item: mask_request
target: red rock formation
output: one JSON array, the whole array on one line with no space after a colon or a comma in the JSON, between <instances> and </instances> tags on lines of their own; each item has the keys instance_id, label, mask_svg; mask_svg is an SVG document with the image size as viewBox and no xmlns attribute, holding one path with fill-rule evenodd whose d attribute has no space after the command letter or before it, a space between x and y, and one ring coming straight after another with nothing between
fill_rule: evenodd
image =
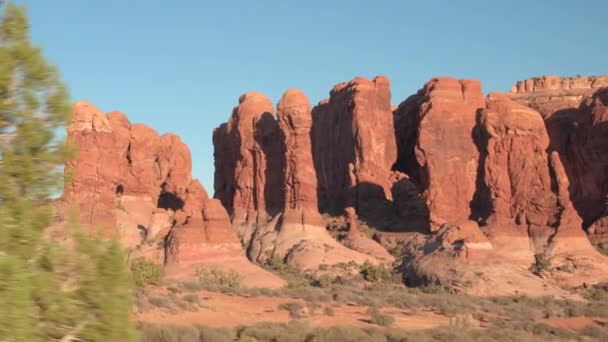
<instances>
[{"instance_id":1,"label":"red rock formation","mask_svg":"<svg viewBox=\"0 0 608 342\"><path fill-rule=\"evenodd\" d=\"M166 275L170 277L189 276L199 267L216 266L237 272L244 277L243 284L248 286L269 287L279 287L285 284L283 280L253 265L247 260L240 243L230 224L230 218L218 200L210 200L202 185L191 177L191 159L189 149L176 135L170 134L159 136L153 129L141 124L131 125L124 113L114 112L105 115L87 102L77 102L74 107L73 120L68 129L68 138L80 151L77 157L67 163L66 172L74 175L66 185L63 201L80 208L81 221L91 226L103 225L107 236L117 234L125 246L132 250L131 257L143 256L157 263L165 263ZM166 251L157 247L168 235Z\"/></svg>"},{"instance_id":2,"label":"red rock formation","mask_svg":"<svg viewBox=\"0 0 608 342\"><path fill-rule=\"evenodd\" d=\"M390 264L394 262L395 258L384 248L377 242L364 235L358 228L357 219L355 209L350 207L345 209L345 215L348 229L348 233L342 241L342 244L349 248L367 255L373 256L375 258Z\"/></svg>"},{"instance_id":3,"label":"red rock formation","mask_svg":"<svg viewBox=\"0 0 608 342\"><path fill-rule=\"evenodd\" d=\"M511 100L505 96L491 94L488 99L487 108L483 110L480 120L481 131L478 138L481 151L479 196L476 200L488 206L481 214L487 224L485 231L497 248L501 248L512 257L525 259L527 254L531 259L532 254L546 258L557 264L567 259L574 260L580 257L600 259L598 254L590 244L581 228L582 222L570 200L568 179L557 153L547 154L549 139L541 115L534 110ZM478 204L477 208L484 208L483 204ZM530 251L528 240L532 242Z\"/></svg>"},{"instance_id":4,"label":"red rock formation","mask_svg":"<svg viewBox=\"0 0 608 342\"><path fill-rule=\"evenodd\" d=\"M238 106L234 108L232 115L228 123L221 126L214 131L215 158L216 162L215 185L215 195L229 211L237 221L246 220L251 213L262 214L274 215L284 208L284 196L281 190L284 186L283 177L284 160L283 143L275 116L273 106L269 99L261 93L249 92L240 97Z\"/></svg>"},{"instance_id":5,"label":"red rock formation","mask_svg":"<svg viewBox=\"0 0 608 342\"><path fill-rule=\"evenodd\" d=\"M602 201L608 190L608 162L605 156L608 152L608 76L560 78L553 75L518 82L512 89L512 98L537 110L543 115L551 142L551 149L558 152L570 180L570 191L574 205L587 226L600 217L604 209Z\"/></svg>"},{"instance_id":6,"label":"red rock formation","mask_svg":"<svg viewBox=\"0 0 608 342\"><path fill-rule=\"evenodd\" d=\"M216 163L216 197L234 213L232 221L239 237L245 246L250 259L261 262L270 257L281 257L291 264L304 269L316 269L321 263L330 264L353 261L361 263L367 260L378 262L373 258L346 248L331 238L325 228L326 224L317 210L317 175L314 168L311 146L311 129L313 121L308 100L301 91L292 88L284 94L277 106L278 120L274 120L273 111L267 98L257 93L249 93L243 96L228 123L215 130L214 136Z\"/></svg>"},{"instance_id":7,"label":"red rock formation","mask_svg":"<svg viewBox=\"0 0 608 342\"><path fill-rule=\"evenodd\" d=\"M319 206L323 211L339 211L348 206L353 206L360 212L364 205L375 200L383 200L391 196L389 177L391 168L396 159L396 148L391 108L389 80L384 77L377 77L372 81L359 77L349 82L336 85L330 93L330 98L321 102L313 110L312 140L314 161L319 185Z\"/></svg>"},{"instance_id":8,"label":"red rock formation","mask_svg":"<svg viewBox=\"0 0 608 342\"><path fill-rule=\"evenodd\" d=\"M485 107L480 82L472 80L458 80L451 78L435 78L430 81L415 95L403 102L395 112L395 128L398 136L399 158L396 166L399 171L405 172L418 187L430 210L431 228L435 229L444 222L467 220L471 213L469 206L475 192L478 154L477 149L471 137L475 126L478 109Z\"/></svg>"},{"instance_id":9,"label":"red rock formation","mask_svg":"<svg viewBox=\"0 0 608 342\"><path fill-rule=\"evenodd\" d=\"M282 97L277 106L278 121L285 143L285 168L284 181L285 209L296 209L305 208L317 210L317 178L313 162L310 132L312 125L311 107L307 97L299 90L290 88Z\"/></svg>"},{"instance_id":10,"label":"red rock formation","mask_svg":"<svg viewBox=\"0 0 608 342\"><path fill-rule=\"evenodd\" d=\"M115 234L116 222L115 209L120 206L120 197L125 196L133 196L147 198L157 207L174 210L183 209L188 198L187 208L189 215L194 215L202 210L202 203L209 197L197 181L193 181L190 174L191 166L191 157L188 148L177 136L170 134L159 136L153 129L141 124L131 125L124 114L117 112L110 112L107 116L86 101L81 101L74 104L72 121L68 128L68 141L77 147L79 151L78 155L66 163L66 174L70 175L62 198L67 202L79 205L81 222L94 226L101 226L108 235Z\"/></svg>"}]
</instances>

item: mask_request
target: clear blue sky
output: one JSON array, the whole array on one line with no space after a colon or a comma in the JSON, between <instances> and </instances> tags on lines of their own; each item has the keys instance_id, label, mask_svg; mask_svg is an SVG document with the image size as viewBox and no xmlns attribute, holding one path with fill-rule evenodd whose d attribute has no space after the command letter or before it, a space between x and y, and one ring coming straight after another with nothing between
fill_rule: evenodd
<instances>
[{"instance_id":1,"label":"clear blue sky","mask_svg":"<svg viewBox=\"0 0 608 342\"><path fill-rule=\"evenodd\" d=\"M326 97L334 84L360 76L387 75L392 83L393 104L397 104L435 75L482 79L485 92L494 90L507 91L516 80L544 74L570 75L608 73L607 19L608 0L500 1L372 1L349 0L298 1L112 0L18 0L29 8L33 40L44 48L46 56L59 67L74 99L88 99L104 111L119 110L125 112L133 122L143 122L159 131L177 133L191 148L193 159L193 174L213 193L213 160L212 129L228 119L240 95L249 90L258 90L268 95L275 103L286 89L293 87L301 88L314 104Z\"/></svg>"}]
</instances>

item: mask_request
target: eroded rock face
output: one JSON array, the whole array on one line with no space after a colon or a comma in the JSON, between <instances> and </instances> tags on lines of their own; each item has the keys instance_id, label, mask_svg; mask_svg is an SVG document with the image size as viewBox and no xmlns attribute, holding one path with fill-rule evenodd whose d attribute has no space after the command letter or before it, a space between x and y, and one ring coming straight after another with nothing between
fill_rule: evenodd
<instances>
[{"instance_id":1,"label":"eroded rock face","mask_svg":"<svg viewBox=\"0 0 608 342\"><path fill-rule=\"evenodd\" d=\"M193 219L183 225L174 227L167 239L167 245L165 274L169 277L177 277L181 275L193 276L199 268L217 268L225 271L229 270L243 276L243 285L253 287L278 288L285 285L284 281L275 275L251 264L245 255L236 233L231 228L229 215L218 200L212 199L205 202L201 218Z\"/></svg>"},{"instance_id":2,"label":"eroded rock face","mask_svg":"<svg viewBox=\"0 0 608 342\"><path fill-rule=\"evenodd\" d=\"M116 232L116 210L121 208L121 197L140 197L145 202L150 202L152 208L160 208L175 211L183 209L188 198L187 208L192 215L202 210L202 204L208 197L198 182L191 179L191 157L188 148L177 136L170 134L159 136L153 129L141 124L132 125L123 113L113 112L106 115L89 103L81 100L74 105L72 121L68 128L68 141L79 149L78 156L66 163L66 174L71 176L65 187L63 199L79 206L81 223L102 228L109 237Z\"/></svg>"},{"instance_id":3,"label":"eroded rock face","mask_svg":"<svg viewBox=\"0 0 608 342\"><path fill-rule=\"evenodd\" d=\"M261 94L249 93L244 95L228 123L219 127L214 134L216 153L216 195L232 214L232 223L251 260L262 262L271 257L282 257L289 263L305 270L314 270L321 264L331 264L353 261L361 264L366 260L376 263L375 259L347 248L335 241L326 230L326 223L318 212L317 175L313 162L313 151L311 147L311 131L313 123L309 101L302 92L292 88L283 95L277 106L277 117L275 121L269 100ZM261 137L264 139L251 139L251 137Z\"/></svg>"},{"instance_id":4,"label":"eroded rock face","mask_svg":"<svg viewBox=\"0 0 608 342\"><path fill-rule=\"evenodd\" d=\"M273 216L284 208L284 195L282 190L284 186L283 170L285 165L284 140L275 117L273 105L267 97L257 92L249 92L240 97L238 106L234 108L232 115L227 124L222 125L214 131L215 158L216 162L215 185L215 195L229 211L236 221L245 221L252 215Z\"/></svg>"},{"instance_id":5,"label":"eroded rock face","mask_svg":"<svg viewBox=\"0 0 608 342\"><path fill-rule=\"evenodd\" d=\"M606 156L608 152L608 76L559 78L555 76L546 76L518 82L512 90L511 98L539 111L545 120L551 143L551 149L558 152L570 181L570 193L575 207L583 219L585 228L598 219L604 210L602 200L608 192L608 162Z\"/></svg>"},{"instance_id":6,"label":"eroded rock face","mask_svg":"<svg viewBox=\"0 0 608 342\"><path fill-rule=\"evenodd\" d=\"M278 287L284 285L284 281L249 262L232 227L227 212L218 200L209 199L206 191L199 182L191 177L191 158L189 149L178 136L172 134L158 135L153 129L141 124L132 125L124 114L115 111L106 115L87 102L79 102L74 105L73 121L68 128L68 138L80 151L77 157L67 163L65 172L73 176L66 185L63 200L69 206L77 206L80 211L81 222L93 229L100 225L108 238L118 235L122 244L131 251L130 258L144 257L151 261L165 265L165 275L171 277L191 277L198 267L214 266L235 271L243 276L243 284L247 286Z\"/></svg>"},{"instance_id":7,"label":"eroded rock face","mask_svg":"<svg viewBox=\"0 0 608 342\"><path fill-rule=\"evenodd\" d=\"M290 88L282 97L278 103L277 108L278 124L285 142L285 156L284 193L285 197L284 201L286 209L292 209L307 208L317 211L317 176L314 168L310 135L312 124L311 107L307 97L299 90Z\"/></svg>"},{"instance_id":8,"label":"eroded rock face","mask_svg":"<svg viewBox=\"0 0 608 342\"><path fill-rule=\"evenodd\" d=\"M468 219L471 213L470 204L476 189L476 182L478 151L471 137L475 126L478 111L485 106L480 82L473 80L459 80L451 78L435 78L428 82L419 92L402 103L395 112L395 128L398 138L399 156L396 166L398 170L407 174L418 187L430 211L431 230L435 230L443 223Z\"/></svg>"},{"instance_id":9,"label":"eroded rock face","mask_svg":"<svg viewBox=\"0 0 608 342\"><path fill-rule=\"evenodd\" d=\"M330 99L321 101L313 110L312 144L314 160L319 186L319 206L321 210L340 213L345 207L351 206L361 211L364 204L376 200L383 200L391 197L391 188L389 178L391 168L396 158L396 145L394 135L390 88L388 78L378 77L371 81L360 77L349 82L336 85L330 93Z\"/></svg>"}]
</instances>

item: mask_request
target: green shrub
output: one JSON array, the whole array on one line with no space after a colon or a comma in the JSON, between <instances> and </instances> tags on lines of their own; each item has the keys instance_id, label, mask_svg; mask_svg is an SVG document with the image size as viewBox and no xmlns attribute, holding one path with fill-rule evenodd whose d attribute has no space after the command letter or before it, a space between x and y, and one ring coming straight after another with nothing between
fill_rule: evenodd
<instances>
[{"instance_id":1,"label":"green shrub","mask_svg":"<svg viewBox=\"0 0 608 342\"><path fill-rule=\"evenodd\" d=\"M333 280L335 280L328 274L322 274L314 278L311 282L312 287L313 286L323 288L328 288L333 284Z\"/></svg>"},{"instance_id":2,"label":"green shrub","mask_svg":"<svg viewBox=\"0 0 608 342\"><path fill-rule=\"evenodd\" d=\"M199 281L202 285L209 286L219 286L231 288L239 288L241 284L242 277L237 273L231 270L225 271L220 269L216 267L201 267L196 270L196 275Z\"/></svg>"},{"instance_id":3,"label":"green shrub","mask_svg":"<svg viewBox=\"0 0 608 342\"><path fill-rule=\"evenodd\" d=\"M150 285L158 285L162 277L162 267L149 261L144 258L137 258L132 262L131 266L131 270L133 277L135 285L139 287L144 287Z\"/></svg>"},{"instance_id":4,"label":"green shrub","mask_svg":"<svg viewBox=\"0 0 608 342\"><path fill-rule=\"evenodd\" d=\"M392 279L392 275L390 270L383 264L380 264L376 266L367 260L360 266L360 273L366 281L373 282L386 282Z\"/></svg>"},{"instance_id":5,"label":"green shrub","mask_svg":"<svg viewBox=\"0 0 608 342\"><path fill-rule=\"evenodd\" d=\"M282 278L287 281L288 284L287 287L292 288L298 288L303 287L310 286L311 281L301 270L296 267L289 265L284 262L283 258L275 254L274 256L266 260L262 267L268 270L277 274Z\"/></svg>"}]
</instances>

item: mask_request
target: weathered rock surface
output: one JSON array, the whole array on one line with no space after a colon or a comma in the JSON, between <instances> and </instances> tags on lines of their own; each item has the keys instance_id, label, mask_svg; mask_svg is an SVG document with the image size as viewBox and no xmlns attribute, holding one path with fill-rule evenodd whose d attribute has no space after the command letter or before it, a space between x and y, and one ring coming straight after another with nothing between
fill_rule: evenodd
<instances>
[{"instance_id":1,"label":"weathered rock surface","mask_svg":"<svg viewBox=\"0 0 608 342\"><path fill-rule=\"evenodd\" d=\"M281 287L285 282L249 262L231 225L228 215L218 200L210 200L203 186L191 177L191 158L189 149L176 135L168 134L160 136L152 129L142 124L131 124L124 114L115 111L106 115L88 103L81 100L74 105L72 122L68 128L68 140L79 149L79 154L66 164L66 173L71 174L62 199L67 206L76 206L80 211L81 222L93 229L100 226L107 237L118 235L121 242L132 251L131 257L143 256L154 262L164 265L167 276L190 276L198 266L214 265L233 270L244 276L244 285L266 287Z\"/></svg>"},{"instance_id":2,"label":"weathered rock surface","mask_svg":"<svg viewBox=\"0 0 608 342\"><path fill-rule=\"evenodd\" d=\"M427 101L421 93L405 101L396 112L396 127L414 131L399 137L400 151L406 150L414 154L396 163L419 185L428 179L430 189L439 178L433 178L428 166L420 161L427 161L434 151L442 151L448 162L441 160L444 170L469 170L472 164L478 168L470 175L453 171L446 173L458 184L469 184L469 187L458 186L445 193L444 199L450 199L456 206L463 201L461 194L467 193L464 202L471 207L461 207L460 211L483 224L480 230L472 220L464 224L453 215L424 243L409 249L404 268L412 284L449 283L466 292L467 288L490 293L506 293L513 288L499 284L510 279L526 284L528 293L539 293L544 282L530 276L529 265L550 263L552 270L565 266L574 271L569 275L551 273L550 277L571 285L606 278L606 258L595 251L581 228L582 222L570 200L568 177L557 152L548 152L550 141L542 115L535 110L513 100L507 94L491 94L485 103L475 105L477 110L469 108L476 120L472 130L469 125L453 125L447 139L461 138L460 144L452 140L449 146L461 146L467 143L466 135L479 151L479 162L447 149L436 149L446 139L441 139L443 130L433 131L434 144L422 145L425 127L420 123L416 134L416 116L431 121L429 114L441 107L432 105L434 100ZM433 203L439 196L427 198L432 223L440 223L436 213L447 213L441 217L450 217L442 206ZM444 114L432 128L453 123L452 115L463 107L453 106L444 107ZM470 188L472 182L475 196L461 190ZM430 109L418 114L425 104L431 102ZM450 189L448 182L441 190Z\"/></svg>"},{"instance_id":3,"label":"weathered rock surface","mask_svg":"<svg viewBox=\"0 0 608 342\"><path fill-rule=\"evenodd\" d=\"M216 129L214 136L216 163L216 195L232 214L232 223L247 252L249 259L261 262L272 257L284 258L287 262L306 270L316 270L319 265L353 261L361 264L366 260L377 262L374 258L346 248L331 237L326 230L326 223L318 212L317 197L317 175L315 171L311 146L311 130L313 123L309 101L301 91L292 88L284 94L277 106L277 119L272 115L273 110L267 98L257 93L248 93L242 96L228 123ZM265 137L256 140L250 137ZM274 203L270 208L267 203ZM248 126L243 122L251 122Z\"/></svg>"},{"instance_id":4,"label":"weathered rock surface","mask_svg":"<svg viewBox=\"0 0 608 342\"><path fill-rule=\"evenodd\" d=\"M370 202L391 198L390 170L396 158L396 143L395 143L391 102L390 85L387 77L376 77L373 81L360 77L349 82L341 83L335 86L330 93L330 99L321 101L313 110L312 142L314 162L318 180L319 206L321 210L339 213L346 207L353 206L361 214L364 205Z\"/></svg>"},{"instance_id":5,"label":"weathered rock surface","mask_svg":"<svg viewBox=\"0 0 608 342\"><path fill-rule=\"evenodd\" d=\"M211 267L234 272L243 277L243 285L251 287L279 288L286 284L281 278L250 263L246 257L236 234L230 227L230 219L226 211L218 200L211 199L205 202L202 218L194 219L183 225L174 227L167 239L167 248L165 272L168 277L185 276L192 276L198 268Z\"/></svg>"},{"instance_id":6,"label":"weathered rock surface","mask_svg":"<svg viewBox=\"0 0 608 342\"><path fill-rule=\"evenodd\" d=\"M605 157L608 151L608 76L580 77L561 78L554 76L546 76L518 82L513 88L511 96L514 100L532 107L542 114L551 140L551 149L558 152L567 173L570 183L570 193L575 207L587 226L597 220L604 210L602 201L608 190L608 161Z\"/></svg>"},{"instance_id":7,"label":"weathered rock surface","mask_svg":"<svg viewBox=\"0 0 608 342\"><path fill-rule=\"evenodd\" d=\"M364 254L372 256L379 260L390 264L394 262L395 258L383 247L377 242L369 238L360 231L358 227L356 213L354 208L346 208L345 213L348 228L348 232L345 238L341 241L343 245L353 250L358 251Z\"/></svg>"},{"instance_id":8,"label":"weathered rock surface","mask_svg":"<svg viewBox=\"0 0 608 342\"><path fill-rule=\"evenodd\" d=\"M285 162L284 181L285 209L292 209L307 208L317 211L317 177L314 167L310 132L312 125L311 107L307 97L299 90L290 88L282 97L277 105L278 124L285 142Z\"/></svg>"},{"instance_id":9,"label":"weathered rock surface","mask_svg":"<svg viewBox=\"0 0 608 342\"><path fill-rule=\"evenodd\" d=\"M170 134L159 136L153 129L141 124L131 125L124 114L115 111L106 115L85 100L74 104L72 121L68 128L68 140L79 149L78 156L66 163L66 173L72 176L66 185L63 197L65 201L79 205L81 223L101 227L107 235L115 234L116 208L120 206L120 197L125 196L135 196L153 203L153 207L175 210L183 209L185 197L190 197L189 205L192 212L201 211L202 202L207 199L206 191L200 190L198 182L193 182L190 174L191 164L190 152L187 147L177 136ZM197 197L191 196L196 191Z\"/></svg>"},{"instance_id":10,"label":"weathered rock surface","mask_svg":"<svg viewBox=\"0 0 608 342\"><path fill-rule=\"evenodd\" d=\"M402 103L395 112L395 126L399 155L396 166L399 171L406 173L419 189L430 211L431 230L435 230L443 223L468 219L471 213L470 206L476 187L478 151L471 137L474 129L478 110L485 106L480 82L473 80L460 80L444 77L432 79L417 93Z\"/></svg>"},{"instance_id":11,"label":"weathered rock surface","mask_svg":"<svg viewBox=\"0 0 608 342\"><path fill-rule=\"evenodd\" d=\"M484 230L499 253L512 263L531 261L536 262L547 260L556 266L568 263L585 270L585 277L596 271L592 278L606 271L605 267L601 265L605 260L591 245L582 230L582 222L570 200L568 179L557 152L547 153L549 140L541 114L504 96L490 94L487 103L487 108L482 111L477 139L481 151L478 195L476 201L477 213L487 225ZM584 277L579 274L579 282Z\"/></svg>"},{"instance_id":12,"label":"weathered rock surface","mask_svg":"<svg viewBox=\"0 0 608 342\"><path fill-rule=\"evenodd\" d=\"M217 128L214 132L215 160L216 167L215 178L215 198L219 199L232 216L235 221L244 221L251 218L251 214L260 215L262 220L274 215L283 210L284 204L284 181L283 170L285 166L284 141L281 136L281 131L276 120L272 103L265 95L255 92L248 92L240 97L238 106L234 108L232 115L227 123Z\"/></svg>"}]
</instances>

